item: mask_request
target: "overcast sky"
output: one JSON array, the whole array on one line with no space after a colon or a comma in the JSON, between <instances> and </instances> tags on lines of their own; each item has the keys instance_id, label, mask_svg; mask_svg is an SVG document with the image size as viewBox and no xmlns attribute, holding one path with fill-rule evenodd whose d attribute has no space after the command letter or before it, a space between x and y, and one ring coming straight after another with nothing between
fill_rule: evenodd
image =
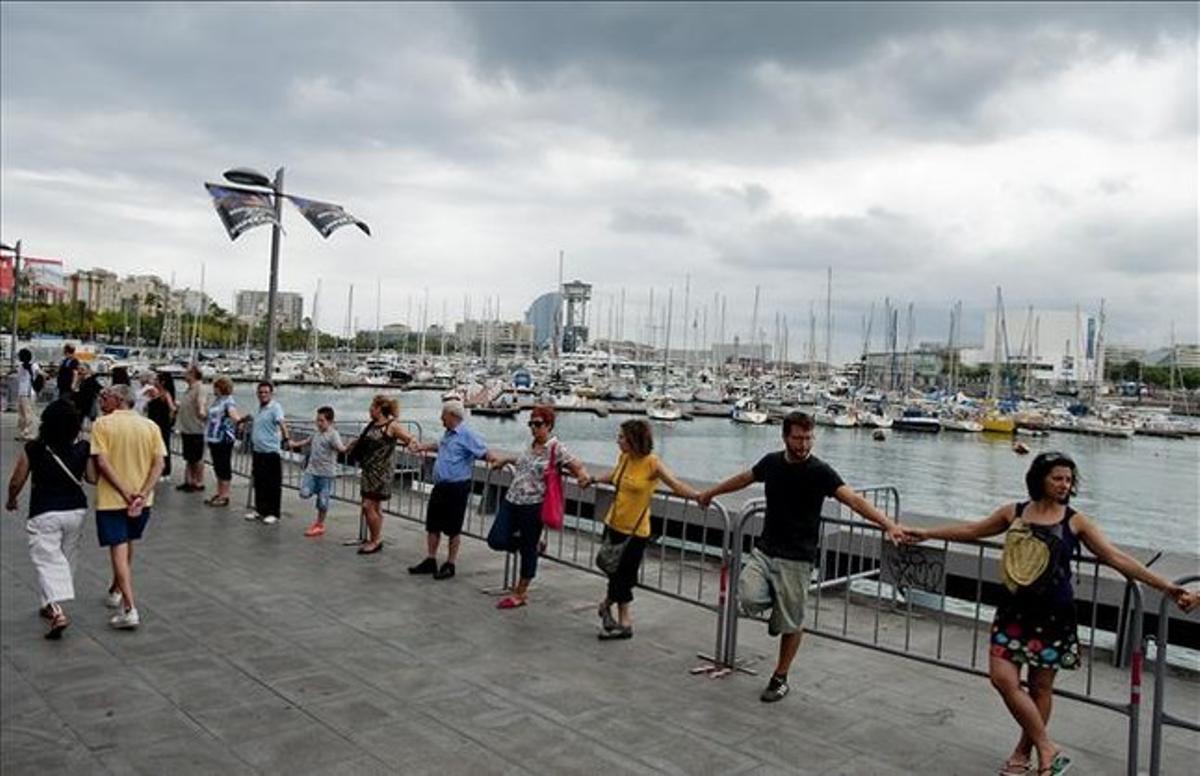
<instances>
[{"instance_id":1,"label":"overcast sky","mask_svg":"<svg viewBox=\"0 0 1200 776\"><path fill-rule=\"evenodd\" d=\"M775 313L788 316L792 356L802 354L813 303L823 330L826 267L833 267L834 355L849 359L861 346L863 317L872 303L915 304L916 340L947 338L950 305L963 300L966 339L982 340L982 320L1000 284L1012 319L1024 321L1025 308L1093 311L1106 298L1110 343L1165 345L1174 322L1179 341L1197 342L1197 5L1179 4L693 5L82 4L5 2L0 8L0 237L34 255L64 258L69 270L103 265L122 273L151 271L197 288L203 262L209 291L226 306L237 288L266 288L270 232L262 227L230 243L201 184L232 166L285 167L287 191L339 203L372 226L372 238L346 227L325 241L292 209L286 210L280 287L310 296L323 278L322 329L342 331L349 283L355 283L355 314L363 328L374 324L376 281L382 285L384 322L415 320L427 288L430 322L461 316L467 294L477 315L489 297L512 319L557 281L558 252L565 251L566 276L595 284L599 334L608 331L608 306L626 289L625 335L642 333L650 287L659 306L673 287L678 346L685 280L690 274L692 319L707 305L710 337L717 327L714 293L727 297L726 339L748 339L755 286L761 286L760 329L773 338Z\"/></svg>"}]
</instances>

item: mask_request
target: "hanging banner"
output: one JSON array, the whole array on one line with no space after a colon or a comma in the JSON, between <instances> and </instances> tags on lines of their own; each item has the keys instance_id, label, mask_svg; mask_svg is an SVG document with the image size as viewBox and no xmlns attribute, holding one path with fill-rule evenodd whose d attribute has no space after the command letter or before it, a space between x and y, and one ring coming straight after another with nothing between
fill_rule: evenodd
<instances>
[{"instance_id":1,"label":"hanging banner","mask_svg":"<svg viewBox=\"0 0 1200 776\"><path fill-rule=\"evenodd\" d=\"M370 231L367 225L347 212L340 206L335 204L304 199L299 197L290 196L286 197L292 201L308 221L323 237L327 238L338 228L347 225L356 225L369 236Z\"/></svg>"},{"instance_id":2,"label":"hanging banner","mask_svg":"<svg viewBox=\"0 0 1200 776\"><path fill-rule=\"evenodd\" d=\"M205 187L213 199L214 206L231 239L235 240L243 233L255 227L268 224L277 225L277 221L271 196L267 194L206 183Z\"/></svg>"}]
</instances>

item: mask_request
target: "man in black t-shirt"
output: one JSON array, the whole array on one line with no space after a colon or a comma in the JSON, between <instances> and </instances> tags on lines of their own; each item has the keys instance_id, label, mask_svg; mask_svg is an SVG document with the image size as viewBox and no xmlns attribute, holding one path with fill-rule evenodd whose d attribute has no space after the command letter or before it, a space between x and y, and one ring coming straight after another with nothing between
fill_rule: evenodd
<instances>
[{"instance_id":1,"label":"man in black t-shirt","mask_svg":"<svg viewBox=\"0 0 1200 776\"><path fill-rule=\"evenodd\" d=\"M74 392L77 372L80 365L74 354L76 349L70 343L63 346L63 358L59 366L56 378L56 382L58 390L58 397L62 399L71 400Z\"/></svg>"},{"instance_id":2,"label":"man in black t-shirt","mask_svg":"<svg viewBox=\"0 0 1200 776\"><path fill-rule=\"evenodd\" d=\"M760 699L767 703L780 700L788 693L787 674L800 644L805 607L813 564L821 561L818 555L821 510L826 497L833 497L883 529L892 543L899 543L905 537L902 529L863 497L850 488L830 465L813 456L814 424L811 416L796 411L783 418L784 450L765 455L752 468L719 483L701 494L698 503L706 507L715 496L740 490L756 482L763 482L767 506L762 531L737 580L739 599L743 612L751 615L770 609L769 634L781 636L777 667Z\"/></svg>"}]
</instances>

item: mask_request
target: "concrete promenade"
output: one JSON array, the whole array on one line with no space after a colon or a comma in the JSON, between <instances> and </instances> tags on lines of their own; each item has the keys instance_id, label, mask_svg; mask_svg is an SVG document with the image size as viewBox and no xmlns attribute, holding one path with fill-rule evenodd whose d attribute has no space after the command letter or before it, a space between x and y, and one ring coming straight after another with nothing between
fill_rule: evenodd
<instances>
[{"instance_id":1,"label":"concrete promenade","mask_svg":"<svg viewBox=\"0 0 1200 776\"><path fill-rule=\"evenodd\" d=\"M135 582L143 625L132 633L109 630L103 600L109 566L88 519L68 629L61 642L44 641L23 527L25 506L0 521L0 771L4 774L476 774L660 773L681 774L993 774L1012 746L1017 729L984 679L821 639L807 638L791 674L792 694L774 706L757 700L765 678L737 675L718 680L690 675L697 653L713 647L713 613L640 590L635 606L635 638L603 644L595 638L601 578L545 562L526 608L500 613L481 589L499 584L505 559L476 540L465 539L457 578L445 581L407 575L406 566L423 556L423 532L417 523L387 517L383 552L361 557L340 542L358 535L356 508L335 502L326 538L305 539L312 506L284 490L284 517L276 527L244 521L245 481L234 478L234 508L215 510L201 506L201 498L161 487L145 540L135 548ZM1085 775L1124 773L1124 718L1110 712L1059 698L1051 731ZM1170 773L1188 773L1200 754L1197 736L1170 735L1165 753ZM759 623L744 622L739 636L742 653L769 656L760 666L768 671L775 646ZM13 415L0 422L5 483L15 451Z\"/></svg>"}]
</instances>

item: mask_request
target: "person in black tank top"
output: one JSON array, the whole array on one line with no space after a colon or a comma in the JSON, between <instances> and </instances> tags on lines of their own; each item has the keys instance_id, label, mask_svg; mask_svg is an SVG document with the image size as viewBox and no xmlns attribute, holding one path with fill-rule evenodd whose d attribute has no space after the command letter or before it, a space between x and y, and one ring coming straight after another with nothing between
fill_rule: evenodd
<instances>
[{"instance_id":1,"label":"person in black tank top","mask_svg":"<svg viewBox=\"0 0 1200 776\"><path fill-rule=\"evenodd\" d=\"M36 571L41 603L39 614L48 621L47 639L59 639L70 622L60 603L74 599L74 559L81 537L88 502L82 481L94 483L96 478L88 442L78 440L82 419L70 399L60 399L48 404L42 415L38 438L27 443L17 458L9 483L6 509L16 512L20 494L27 480L33 479L26 528L31 560Z\"/></svg>"},{"instance_id":2,"label":"person in black tank top","mask_svg":"<svg viewBox=\"0 0 1200 776\"><path fill-rule=\"evenodd\" d=\"M1069 499L1077 493L1078 473L1075 462L1061 453L1047 452L1035 457L1025 477L1030 501L1005 504L981 521L931 529L905 528L907 541L934 539L963 542L1005 533L1019 517L1050 549L1049 566L1033 583L1012 591L1003 586L990 636L989 677L1023 732L999 774L1006 776L1030 773L1036 749L1037 776L1057 776L1070 769L1070 758L1050 739L1047 728L1057 670L1078 668L1079 660L1075 603L1069 563L1082 544L1100 561L1134 580L1141 581L1163 592L1187 612L1200 602L1200 596L1158 575L1109 542L1093 520L1069 506ZM1028 692L1021 684L1021 665L1028 666Z\"/></svg>"}]
</instances>

